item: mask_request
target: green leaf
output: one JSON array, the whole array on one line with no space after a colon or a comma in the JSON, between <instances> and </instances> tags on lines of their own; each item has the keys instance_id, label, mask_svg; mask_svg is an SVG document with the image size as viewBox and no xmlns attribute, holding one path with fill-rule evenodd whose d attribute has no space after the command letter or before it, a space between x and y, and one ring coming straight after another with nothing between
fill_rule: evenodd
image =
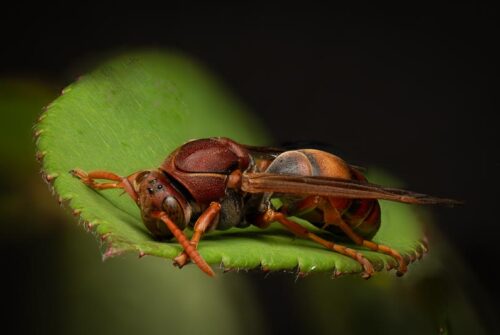
<instances>
[{"instance_id":1,"label":"green leaf","mask_svg":"<svg viewBox=\"0 0 500 335\"><path fill-rule=\"evenodd\" d=\"M96 193L67 172L75 167L87 170L109 170L121 175L127 175L138 170L157 167L171 151L189 139L213 136L225 136L247 144L265 144L269 139L256 120L199 64L179 54L154 52L143 52L116 58L66 88L61 96L48 106L36 130L38 150L43 156L43 170L57 193L81 218L85 225L105 242L104 258L131 251L173 259L182 251L176 242L158 242L152 239L141 221L139 211L133 201L116 189ZM208 263L219 265L226 269L241 269L292 270L304 273L316 271L333 271L337 274L361 272L361 266L354 260L327 250L309 241L297 238L274 223L269 229L263 230L254 227L209 233L200 242L199 251ZM374 240L394 247L410 260L418 258L425 249L420 225L410 206L383 202L383 225ZM388 256L363 250L363 254L372 261L377 271L396 264L395 260ZM372 181L385 183L384 176L372 175ZM298 222L310 226L307 222L294 218Z\"/></svg>"}]
</instances>

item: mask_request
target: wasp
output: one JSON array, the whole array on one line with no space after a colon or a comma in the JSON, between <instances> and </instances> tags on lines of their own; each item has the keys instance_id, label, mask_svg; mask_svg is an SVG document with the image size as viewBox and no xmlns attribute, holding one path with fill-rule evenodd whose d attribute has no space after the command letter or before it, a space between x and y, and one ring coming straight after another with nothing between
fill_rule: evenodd
<instances>
[{"instance_id":1,"label":"wasp","mask_svg":"<svg viewBox=\"0 0 500 335\"><path fill-rule=\"evenodd\" d=\"M295 235L315 242L328 249L354 259L361 264L363 277L368 278L374 273L373 265L358 251L320 236L288 218L294 216L306 219L319 228L351 240L357 245L392 256L398 262L397 275L403 275L407 270L407 262L398 251L388 246L376 243L371 240L381 226L381 211L378 199L414 204L436 204L455 205L458 201L445 199L369 183L359 168L328 152L314 149L287 150L269 147L258 147L240 144L228 138L219 137L188 141L168 156L158 169L142 170L123 177L111 172L98 170L87 173L80 169L75 169L69 172L94 190L122 189L134 200L140 209L143 223L156 239L175 238L184 249L174 260L174 265L181 268L191 261L207 274L214 277L214 272L197 251L198 242L211 229L224 230L233 227L243 228L252 225L265 229L273 222L278 222ZM183 232L187 227L193 230L192 238L188 239ZM273 204L273 198L279 198L282 204L278 209Z\"/></svg>"}]
</instances>

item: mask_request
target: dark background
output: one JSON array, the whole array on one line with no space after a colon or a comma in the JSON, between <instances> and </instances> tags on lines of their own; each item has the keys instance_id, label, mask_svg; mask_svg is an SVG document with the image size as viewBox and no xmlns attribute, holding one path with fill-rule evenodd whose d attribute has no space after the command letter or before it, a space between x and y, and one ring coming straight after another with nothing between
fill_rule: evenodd
<instances>
[{"instance_id":1,"label":"dark background","mask_svg":"<svg viewBox=\"0 0 500 335\"><path fill-rule=\"evenodd\" d=\"M355 8L236 5L220 7L205 6L199 7L165 3L159 7L142 3L67 7L67 1L38 8L22 4L2 9L0 24L1 47L0 75L34 77L62 88L76 79L88 61L116 51L139 47L163 47L179 49L199 59L220 76L227 85L266 125L278 143L293 140L313 140L329 143L355 164L382 167L404 180L408 187L417 191L465 200L465 206L456 209L441 208L435 209L440 229L465 262L476 283L484 287L483 297L475 297L479 309L489 314L500 297L495 285L498 280L497 239L499 235L498 198L500 160L498 156L498 123L493 115L498 111L493 93L498 59L493 50L498 44L497 24L498 12L496 8L485 6L414 7L394 8L364 7Z\"/></svg>"}]
</instances>

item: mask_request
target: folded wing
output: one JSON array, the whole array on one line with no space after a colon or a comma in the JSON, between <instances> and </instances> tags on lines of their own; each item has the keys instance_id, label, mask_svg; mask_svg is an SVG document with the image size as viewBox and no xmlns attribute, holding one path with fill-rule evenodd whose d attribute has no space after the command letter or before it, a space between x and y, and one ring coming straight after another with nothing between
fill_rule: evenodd
<instances>
[{"instance_id":1,"label":"folded wing","mask_svg":"<svg viewBox=\"0 0 500 335\"><path fill-rule=\"evenodd\" d=\"M267 192L284 193L303 195L314 195L358 199L377 199L394 201L412 204L439 204L451 206L461 204L461 202L453 199L440 198L395 188L384 187L379 185L353 180L347 180L343 179L319 176L303 176L261 173L244 173L242 177L242 184L241 188L244 192L253 193L263 193Z\"/></svg>"}]
</instances>

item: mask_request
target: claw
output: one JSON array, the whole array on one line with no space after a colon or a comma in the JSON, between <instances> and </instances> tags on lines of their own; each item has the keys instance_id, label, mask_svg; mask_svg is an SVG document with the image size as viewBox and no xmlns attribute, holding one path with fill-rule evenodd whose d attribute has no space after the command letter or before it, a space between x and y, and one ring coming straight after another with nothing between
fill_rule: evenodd
<instances>
[{"instance_id":1,"label":"claw","mask_svg":"<svg viewBox=\"0 0 500 335\"><path fill-rule=\"evenodd\" d=\"M69 172L72 176L77 178L87 185L92 185L93 183L92 179L89 178L87 173L80 169L76 168L69 171Z\"/></svg>"},{"instance_id":2,"label":"claw","mask_svg":"<svg viewBox=\"0 0 500 335\"><path fill-rule=\"evenodd\" d=\"M372 275L372 273L369 273L365 271L361 273L361 277L366 280L370 279Z\"/></svg>"},{"instance_id":3,"label":"claw","mask_svg":"<svg viewBox=\"0 0 500 335\"><path fill-rule=\"evenodd\" d=\"M361 257L358 258L358 260L361 264L362 265L364 270L361 275L363 279L369 279L374 273L375 272L373 266L370 261L369 261L365 258L361 256Z\"/></svg>"}]
</instances>

